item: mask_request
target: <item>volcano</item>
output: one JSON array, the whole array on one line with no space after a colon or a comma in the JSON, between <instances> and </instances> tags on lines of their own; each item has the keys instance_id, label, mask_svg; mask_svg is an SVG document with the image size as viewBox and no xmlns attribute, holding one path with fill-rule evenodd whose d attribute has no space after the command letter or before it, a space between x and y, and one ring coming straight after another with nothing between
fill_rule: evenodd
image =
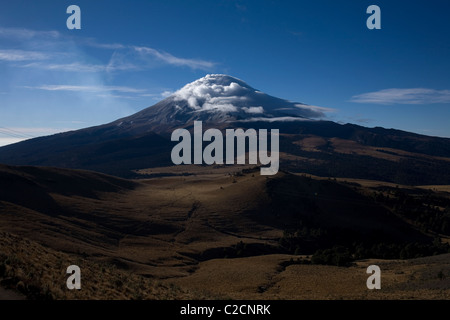
<instances>
[{"instance_id":1,"label":"volcano","mask_svg":"<svg viewBox=\"0 0 450 320\"><path fill-rule=\"evenodd\" d=\"M152 130L162 131L175 128L194 121L202 121L208 123L226 123L240 121L289 121L308 120L324 116L323 108L311 106L301 103L297 103L274 97L266 94L253 88L241 80L227 75L209 75L188 84L169 97L149 108L143 110L129 117L115 121L117 125L130 128L142 126L148 128L149 124Z\"/></svg>"},{"instance_id":2,"label":"volcano","mask_svg":"<svg viewBox=\"0 0 450 320\"><path fill-rule=\"evenodd\" d=\"M132 115L103 125L28 140L0 148L0 163L12 165L33 165L92 170L127 178L136 177L136 170L147 168L173 165L170 154L175 143L170 140L171 133L177 128L192 129L194 121L202 121L206 127L213 127L221 129L232 128L280 129L280 170L311 173L319 176L370 179L406 184L450 184L450 139L426 136L393 129L368 128L352 124L339 124L325 119L328 109L274 97L257 90L241 80L232 76L211 74L190 83L158 103Z\"/></svg>"}]
</instances>

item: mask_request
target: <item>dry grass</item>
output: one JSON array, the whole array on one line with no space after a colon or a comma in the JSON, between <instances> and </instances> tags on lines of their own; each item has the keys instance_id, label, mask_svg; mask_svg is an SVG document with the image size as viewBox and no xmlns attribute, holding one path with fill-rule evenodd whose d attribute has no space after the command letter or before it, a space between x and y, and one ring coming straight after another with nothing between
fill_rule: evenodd
<instances>
[{"instance_id":1,"label":"dry grass","mask_svg":"<svg viewBox=\"0 0 450 320\"><path fill-rule=\"evenodd\" d=\"M450 299L450 254L404 261L374 260L359 261L353 267L343 267L295 264L282 268L282 263L298 257L283 255L272 255L246 258L213 260L201 263L199 269L192 275L171 281L182 287L202 292L206 295L217 295L224 298L239 299L276 299L289 300L356 299L360 300L387 299ZM369 276L366 272L367 267L373 263L381 267L381 290L368 290L365 282Z\"/></svg>"},{"instance_id":2,"label":"dry grass","mask_svg":"<svg viewBox=\"0 0 450 320\"><path fill-rule=\"evenodd\" d=\"M427 185L423 186L417 186L420 188L427 189L425 190L430 190L436 192L443 192L450 193L450 185Z\"/></svg>"},{"instance_id":3,"label":"dry grass","mask_svg":"<svg viewBox=\"0 0 450 320\"><path fill-rule=\"evenodd\" d=\"M319 151L318 147L319 148L327 143L327 139L321 137L315 136L306 136L306 137L298 141L294 142L294 144L299 145L303 150L308 151Z\"/></svg>"},{"instance_id":4,"label":"dry grass","mask_svg":"<svg viewBox=\"0 0 450 320\"><path fill-rule=\"evenodd\" d=\"M406 158L432 159L444 161L450 161L450 158L433 156L429 156L424 154L405 151L402 150L384 147L376 147L364 145L352 140L337 138L325 138L313 135L307 135L303 138L293 143L302 148L304 151L321 152L320 148L321 148L328 144L333 148L334 152L346 154L353 154L369 156L390 161L399 161Z\"/></svg>"},{"instance_id":5,"label":"dry grass","mask_svg":"<svg viewBox=\"0 0 450 320\"><path fill-rule=\"evenodd\" d=\"M106 299L110 300L127 299L192 299L205 298L202 296L196 295L173 285L163 284L132 273L120 270L113 266L105 263L97 263L75 255L71 255L53 250L26 239L8 233L0 232L0 264L3 269L1 283L5 286L20 291L30 299L82 299L99 300ZM66 267L75 264L81 268L81 290L69 290L66 286Z\"/></svg>"},{"instance_id":6,"label":"dry grass","mask_svg":"<svg viewBox=\"0 0 450 320\"><path fill-rule=\"evenodd\" d=\"M50 212L28 204L2 200L0 204L0 263L4 265L3 284L20 290L32 298L78 299L338 299L449 299L450 255L405 261L364 261L348 268L326 266L296 265L282 266L298 256L271 254L243 258L225 259L222 249L229 249L241 241L249 245L277 246L283 231L275 216L263 214L268 206L267 181L284 177L284 173L269 178L255 174L236 174L236 167L206 168L197 166L190 171L185 167L179 167L178 176L153 178L133 183L136 187L107 191L90 190L91 184L69 185L73 192L63 192L71 181L69 173L64 171L68 177L63 184L55 178L55 187L48 192L49 198L60 211ZM365 286L367 266L373 263L380 265L382 272L382 291L369 291ZM323 189L325 196L319 205L333 207L324 211L327 217L344 215L336 207L334 200L343 200L331 184ZM66 269L72 263L82 268L82 291L71 291L66 288ZM380 182L364 180L344 179L368 187L379 186ZM144 173L157 174L173 172L172 168L158 168ZM92 174L93 185L101 186L105 178ZM351 221L372 224L365 216ZM370 213L361 203L361 212ZM217 250L210 256L204 256L212 250ZM288 183L285 187L288 192L292 186ZM314 177L314 181L327 179ZM312 186L320 183L312 181ZM341 210L347 209L343 203Z\"/></svg>"},{"instance_id":7,"label":"dry grass","mask_svg":"<svg viewBox=\"0 0 450 320\"><path fill-rule=\"evenodd\" d=\"M286 263L299 257L288 255L270 255L244 258L226 259L217 259L201 262L196 270L189 275L161 280L152 280L138 275L133 272L119 269L108 264L95 262L85 258L56 251L26 239L2 232L0 236L0 265L4 266L2 284L15 289L34 299L169 299L281 299L285 300L332 299L450 299L450 254L410 260L372 260L360 261L348 268L342 267L295 264L285 267ZM66 285L66 267L72 264L80 266L82 273L82 290L67 290ZM381 267L382 273L382 290L368 290L366 286L367 275L366 268L373 263Z\"/></svg>"}]
</instances>

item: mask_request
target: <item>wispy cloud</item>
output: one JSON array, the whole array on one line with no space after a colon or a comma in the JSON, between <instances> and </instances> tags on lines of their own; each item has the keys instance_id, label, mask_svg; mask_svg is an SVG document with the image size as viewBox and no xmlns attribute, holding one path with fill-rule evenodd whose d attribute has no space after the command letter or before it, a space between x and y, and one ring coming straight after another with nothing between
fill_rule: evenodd
<instances>
[{"instance_id":1,"label":"wispy cloud","mask_svg":"<svg viewBox=\"0 0 450 320\"><path fill-rule=\"evenodd\" d=\"M35 62L27 64L20 66L26 68L39 68L47 70L59 71L74 72L98 72L105 71L108 67L104 65L89 64L85 64L80 62L68 63L56 64L58 63L50 63Z\"/></svg>"},{"instance_id":2,"label":"wispy cloud","mask_svg":"<svg viewBox=\"0 0 450 320\"><path fill-rule=\"evenodd\" d=\"M125 49L128 46L118 43L101 43L96 40L97 39L91 38L84 38L86 39L81 39L80 42L85 45L88 46L96 48L111 50Z\"/></svg>"},{"instance_id":3,"label":"wispy cloud","mask_svg":"<svg viewBox=\"0 0 450 320\"><path fill-rule=\"evenodd\" d=\"M15 67L38 68L47 70L67 72L107 72L128 71L132 70L136 71L149 69L163 65L167 65L181 67L188 67L192 69L210 70L217 64L210 61L199 59L194 59L179 57L167 52L144 46L136 46L117 43L102 43L93 38L84 38L76 36L69 36L62 34L57 31L40 31L18 28L4 28L0 27L0 38L7 38L11 40L16 41L23 47L24 46L31 50L0 50L0 61L18 62L39 61L22 65L15 65ZM90 64L81 60L76 61L69 51L64 49L71 46L85 47L82 51L85 56L89 52L88 48L104 49L112 51L110 59L104 63ZM50 60L53 56L59 59L53 59L51 63L41 60ZM58 53L55 50L63 51ZM34 50L38 47L39 51Z\"/></svg>"},{"instance_id":4,"label":"wispy cloud","mask_svg":"<svg viewBox=\"0 0 450 320\"><path fill-rule=\"evenodd\" d=\"M28 139L26 138L22 138L6 137L2 137L0 134L0 147L15 143L23 141Z\"/></svg>"},{"instance_id":5,"label":"wispy cloud","mask_svg":"<svg viewBox=\"0 0 450 320\"><path fill-rule=\"evenodd\" d=\"M10 127L6 128L4 127L0 127L0 147L10 144L15 143L36 137L43 136L69 131L74 129L66 128L60 128L38 127L30 127L26 128L22 127Z\"/></svg>"},{"instance_id":6,"label":"wispy cloud","mask_svg":"<svg viewBox=\"0 0 450 320\"><path fill-rule=\"evenodd\" d=\"M12 28L0 27L0 37L27 40L38 37L45 38L55 39L60 37L62 35L57 31L41 31L22 28Z\"/></svg>"},{"instance_id":7,"label":"wispy cloud","mask_svg":"<svg viewBox=\"0 0 450 320\"><path fill-rule=\"evenodd\" d=\"M295 104L295 106L300 108L307 109L308 109L312 111L320 112L324 113L337 112L337 110L333 108L324 107L311 105L301 104Z\"/></svg>"},{"instance_id":8,"label":"wispy cloud","mask_svg":"<svg viewBox=\"0 0 450 320\"><path fill-rule=\"evenodd\" d=\"M147 47L136 47L136 46L132 48L144 57L150 57L155 58L170 65L179 66L185 66L189 67L193 69L201 69L205 70L213 68L215 65L215 63L208 61L196 59L189 59L176 57L169 53L163 51L159 51L155 49Z\"/></svg>"},{"instance_id":9,"label":"wispy cloud","mask_svg":"<svg viewBox=\"0 0 450 320\"><path fill-rule=\"evenodd\" d=\"M350 101L357 103L389 104L423 104L446 103L450 103L450 90L439 90L422 88L398 89L394 88L392 89L386 89L374 92L371 92L353 96Z\"/></svg>"},{"instance_id":10,"label":"wispy cloud","mask_svg":"<svg viewBox=\"0 0 450 320\"><path fill-rule=\"evenodd\" d=\"M102 98L107 98L122 99L133 100L137 100L138 98L138 96L134 96L119 94L106 93L102 94L98 94L95 96Z\"/></svg>"},{"instance_id":11,"label":"wispy cloud","mask_svg":"<svg viewBox=\"0 0 450 320\"><path fill-rule=\"evenodd\" d=\"M140 94L141 97L151 97L152 99L153 100L158 101L166 98L170 96L175 93L172 91L166 90L160 93L148 93Z\"/></svg>"},{"instance_id":12,"label":"wispy cloud","mask_svg":"<svg viewBox=\"0 0 450 320\"><path fill-rule=\"evenodd\" d=\"M123 86L95 86L73 85L43 85L41 86L23 86L23 88L32 89L44 90L49 91L62 91L85 92L102 93L109 92L133 93L142 93L147 91L143 89L139 89Z\"/></svg>"},{"instance_id":13,"label":"wispy cloud","mask_svg":"<svg viewBox=\"0 0 450 320\"><path fill-rule=\"evenodd\" d=\"M140 89L124 86L115 86L87 85L42 85L40 86L20 86L20 88L35 90L41 90L53 92L63 91L68 92L73 92L91 94L101 98L109 98L133 100L149 97L153 100L159 101L173 94L173 92L168 90L158 93L153 93L149 92L145 89Z\"/></svg>"},{"instance_id":14,"label":"wispy cloud","mask_svg":"<svg viewBox=\"0 0 450 320\"><path fill-rule=\"evenodd\" d=\"M118 63L110 61L111 62L105 65L99 64L90 64L81 62L63 63L36 62L28 63L19 67L26 68L36 68L53 71L72 72L88 73L103 72L107 72L137 70L142 70L143 68L134 64L130 63ZM1 54L0 59L1 61Z\"/></svg>"},{"instance_id":15,"label":"wispy cloud","mask_svg":"<svg viewBox=\"0 0 450 320\"><path fill-rule=\"evenodd\" d=\"M41 60L45 60L50 59L52 55L50 53L46 53L34 51L22 50L0 50L0 61L26 61Z\"/></svg>"},{"instance_id":16,"label":"wispy cloud","mask_svg":"<svg viewBox=\"0 0 450 320\"><path fill-rule=\"evenodd\" d=\"M61 128L41 127L12 127L7 129L11 130L22 133L22 134L32 136L30 137L35 137L37 136L51 134L71 130L70 128Z\"/></svg>"},{"instance_id":17,"label":"wispy cloud","mask_svg":"<svg viewBox=\"0 0 450 320\"><path fill-rule=\"evenodd\" d=\"M85 124L89 123L85 121L73 120L60 120L58 121L54 121L54 123L60 123L77 124Z\"/></svg>"},{"instance_id":18,"label":"wispy cloud","mask_svg":"<svg viewBox=\"0 0 450 320\"><path fill-rule=\"evenodd\" d=\"M173 94L175 92L171 91L165 90L167 91L163 91L160 95L161 97L166 98Z\"/></svg>"}]
</instances>

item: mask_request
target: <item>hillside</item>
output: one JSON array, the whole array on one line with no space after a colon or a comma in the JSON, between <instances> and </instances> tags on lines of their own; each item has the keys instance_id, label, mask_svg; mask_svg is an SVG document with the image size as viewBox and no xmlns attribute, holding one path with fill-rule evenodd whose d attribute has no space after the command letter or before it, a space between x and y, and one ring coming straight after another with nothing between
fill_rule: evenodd
<instances>
[{"instance_id":1,"label":"hillside","mask_svg":"<svg viewBox=\"0 0 450 320\"><path fill-rule=\"evenodd\" d=\"M259 250L278 251L278 241L285 232L308 230L298 244L303 252L310 254L316 250L338 244L348 245L356 241L374 243L381 241L400 243L405 242L431 242L431 238L417 231L386 208L351 186L329 180L318 180L282 172L268 179L249 170L234 175L214 174L159 178L136 182L119 179L91 172L27 167L3 167L0 197L2 208L2 230L18 233L22 229L29 236L41 240L47 237L50 244L55 241L61 249L67 247L82 251L114 251L129 241L174 241L187 255L172 252L173 256L189 263L192 256L204 254L215 255L211 242L217 247L229 247L246 238ZM259 248L263 244L269 246Z\"/></svg>"},{"instance_id":2,"label":"hillside","mask_svg":"<svg viewBox=\"0 0 450 320\"><path fill-rule=\"evenodd\" d=\"M174 299L195 299L206 298L198 294L191 293L178 287L165 285L148 279L141 276L117 269L114 265L103 263L96 263L78 255L63 253L24 238L8 233L0 232L0 282L1 286L10 289L5 293L14 298L22 295L31 300L60 300L64 299L77 300L125 300L147 299L158 300L163 299L167 300ZM79 265L82 269L82 290L68 290L66 286L67 276L65 272L66 267L73 264Z\"/></svg>"},{"instance_id":3,"label":"hillside","mask_svg":"<svg viewBox=\"0 0 450 320\"><path fill-rule=\"evenodd\" d=\"M93 172L51 168L1 166L0 232L7 232L43 246L49 250L90 263L104 265L126 272L169 283L177 278L181 289L196 293L199 287L186 285L181 279L201 276L206 265L211 266L226 259L252 264L262 259L275 268L279 265L301 264L304 269L311 263L339 264L350 266L356 259L377 258L411 258L447 252L448 248L445 244L450 234L447 230L436 229L436 225L449 219L445 209L450 197L448 193L401 186L393 187L380 183L370 186L331 179L323 179L283 172L269 178L257 174L258 169L221 166L217 168L190 166L191 171L164 177L163 171L175 172L169 168L161 168L155 178L133 181L120 179ZM434 211L433 220L424 221L407 209L410 201L427 201ZM3 258L12 253L3 248ZM435 237L441 237L442 244L436 243ZM401 199L401 207L395 205Z\"/></svg>"}]
</instances>

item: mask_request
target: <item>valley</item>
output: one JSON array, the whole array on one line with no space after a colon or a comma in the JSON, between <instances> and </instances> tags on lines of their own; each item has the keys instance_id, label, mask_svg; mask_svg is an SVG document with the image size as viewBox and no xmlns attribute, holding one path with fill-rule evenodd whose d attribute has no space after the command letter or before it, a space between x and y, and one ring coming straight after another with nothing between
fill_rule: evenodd
<instances>
[{"instance_id":1,"label":"valley","mask_svg":"<svg viewBox=\"0 0 450 320\"><path fill-rule=\"evenodd\" d=\"M138 172L145 175L154 174L154 178L127 180L87 171L50 168L1 166L0 217L0 231L3 239L0 248L0 264L6 265L2 285L33 295L22 287L27 284L42 296L44 287L48 298L105 299L113 298L184 299L392 299L445 299L449 298L448 283L450 258L444 251L449 232L391 210L385 198L394 199L394 192L412 195L424 194L435 203L449 201L450 195L445 191L431 191L426 187L392 186L383 182L355 180L349 181L280 172L273 177L259 176L259 169L247 166L185 166L173 168L152 168ZM64 288L64 265L78 263L95 281L83 280L84 289L75 294ZM320 251L338 246L346 247L353 258L344 266L312 264L321 260ZM383 269L383 291L371 292L365 286L365 268L374 261ZM117 277L130 279L127 283L128 291L109 283L118 282ZM397 248L408 243L414 252L396 252ZM441 245L432 244L437 236L442 240ZM445 208L441 208L442 217L448 217ZM55 288L47 283L51 280L58 284ZM101 279L93 275L107 273ZM31 268L26 261L33 261Z\"/></svg>"}]
</instances>

